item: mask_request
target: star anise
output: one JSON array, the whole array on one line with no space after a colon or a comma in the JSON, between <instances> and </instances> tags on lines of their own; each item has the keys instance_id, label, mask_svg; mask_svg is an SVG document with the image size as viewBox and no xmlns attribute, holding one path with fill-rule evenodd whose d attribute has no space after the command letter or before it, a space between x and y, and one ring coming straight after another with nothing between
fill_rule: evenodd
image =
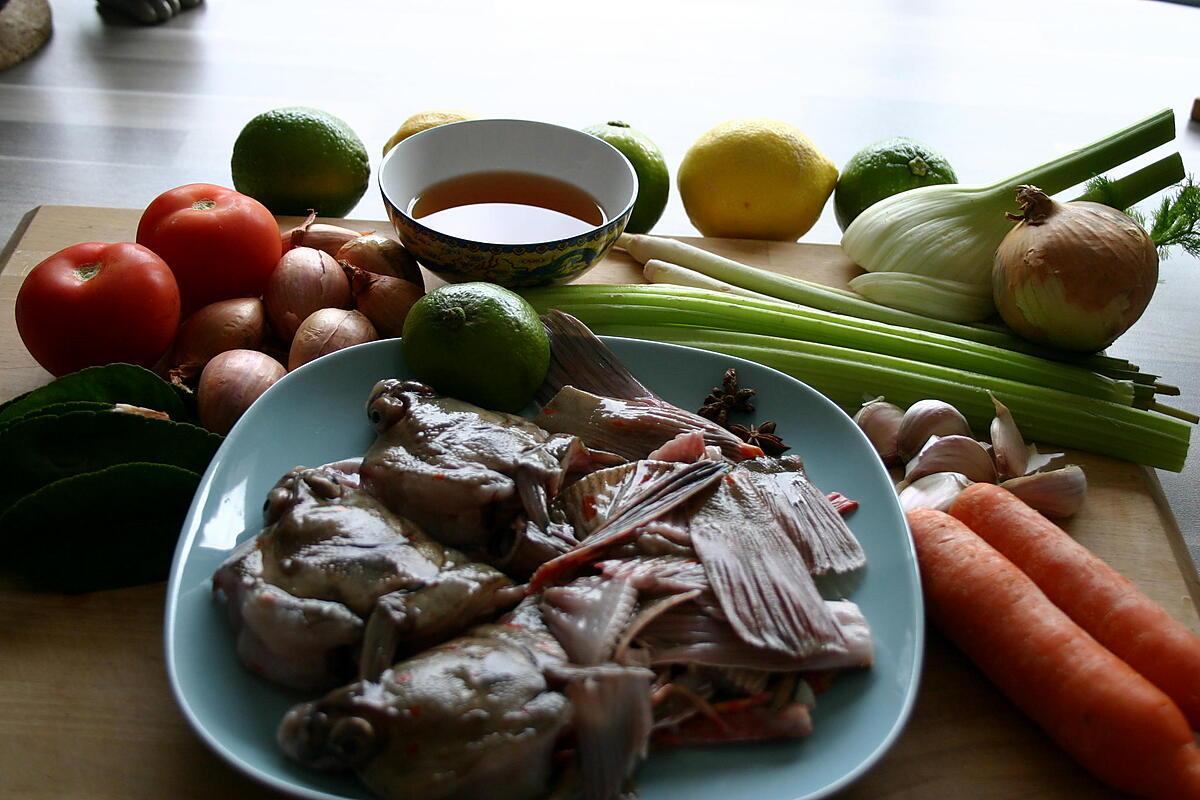
<instances>
[{"instance_id":1,"label":"star anise","mask_svg":"<svg viewBox=\"0 0 1200 800\"><path fill-rule=\"evenodd\" d=\"M729 414L736 411L754 412L754 405L750 402L757 392L753 389L739 388L736 370L730 367L724 374L721 387L714 387L705 400L698 414L724 427L727 426Z\"/></svg>"},{"instance_id":2,"label":"star anise","mask_svg":"<svg viewBox=\"0 0 1200 800\"><path fill-rule=\"evenodd\" d=\"M758 446L766 455L773 456L781 455L785 451L791 448L774 432L777 424L773 421L768 421L756 426L746 426L738 424L730 425L728 429L741 439L749 444Z\"/></svg>"}]
</instances>

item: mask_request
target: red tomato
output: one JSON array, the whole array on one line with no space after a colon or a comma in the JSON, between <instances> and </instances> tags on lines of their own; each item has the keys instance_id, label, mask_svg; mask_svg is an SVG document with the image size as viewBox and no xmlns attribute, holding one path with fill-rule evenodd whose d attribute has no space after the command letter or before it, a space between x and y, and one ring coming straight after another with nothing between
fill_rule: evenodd
<instances>
[{"instance_id":1,"label":"red tomato","mask_svg":"<svg viewBox=\"0 0 1200 800\"><path fill-rule=\"evenodd\" d=\"M261 295L269 277L281 257L280 230L270 210L256 200L231 189L208 184L189 184L163 193L146 208L138 225L136 241L155 252L170 266L178 283L185 315L201 307L220 300Z\"/></svg>"},{"instance_id":2,"label":"red tomato","mask_svg":"<svg viewBox=\"0 0 1200 800\"><path fill-rule=\"evenodd\" d=\"M58 376L92 365L125 362L152 367L171 345L180 319L180 297L174 276L164 261L148 249L137 244L92 242L73 245L47 258L28 273L19 291L15 305L16 326L27 349L46 370Z\"/></svg>"}]
</instances>

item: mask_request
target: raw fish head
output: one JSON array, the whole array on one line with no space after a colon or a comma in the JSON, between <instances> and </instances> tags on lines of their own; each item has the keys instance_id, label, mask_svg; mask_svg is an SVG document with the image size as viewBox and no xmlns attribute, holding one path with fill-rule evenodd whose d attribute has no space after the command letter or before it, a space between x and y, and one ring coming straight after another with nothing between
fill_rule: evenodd
<instances>
[{"instance_id":1,"label":"raw fish head","mask_svg":"<svg viewBox=\"0 0 1200 800\"><path fill-rule=\"evenodd\" d=\"M436 397L436 392L430 387L416 381L402 381L398 379L385 379L377 383L373 388L367 403L368 418L378 432L383 432L407 415L413 402L421 397Z\"/></svg>"},{"instance_id":2,"label":"raw fish head","mask_svg":"<svg viewBox=\"0 0 1200 800\"><path fill-rule=\"evenodd\" d=\"M382 705L370 703L358 690L355 684L335 691L318 700L301 704L289 711L278 729L277 740L282 750L292 759L308 766L326 770L352 768L366 762L382 749L383 741L376 731L384 729L379 723L386 710Z\"/></svg>"}]
</instances>

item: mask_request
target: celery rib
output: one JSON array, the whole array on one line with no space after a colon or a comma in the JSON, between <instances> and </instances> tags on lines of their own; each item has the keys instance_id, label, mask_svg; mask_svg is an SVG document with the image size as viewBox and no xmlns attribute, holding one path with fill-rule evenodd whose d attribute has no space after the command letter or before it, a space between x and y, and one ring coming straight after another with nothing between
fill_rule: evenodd
<instances>
[{"instance_id":1,"label":"celery rib","mask_svg":"<svg viewBox=\"0 0 1200 800\"><path fill-rule=\"evenodd\" d=\"M1128 405L1143 395L1128 381L1115 381L1086 369L924 331L903 328L814 309L791 307L773 301L742 297L736 303L701 289L635 285L627 286L587 286L529 290L524 294L541 312L553 306L578 316L585 324L685 324L815 342L892 355L928 364L944 365Z\"/></svg>"},{"instance_id":2,"label":"celery rib","mask_svg":"<svg viewBox=\"0 0 1200 800\"><path fill-rule=\"evenodd\" d=\"M994 377L914 362L906 359L821 344L785 340L781 342L766 336L665 325L598 325L597 333L683 344L756 361L800 379L844 407L849 409L861 403L864 393L878 393L903 406L933 396L956 405L976 430L986 430L994 413L988 391L1008 405L1027 437L1173 471L1182 470L1188 447L1191 426L1173 418L1112 403Z\"/></svg>"}]
</instances>

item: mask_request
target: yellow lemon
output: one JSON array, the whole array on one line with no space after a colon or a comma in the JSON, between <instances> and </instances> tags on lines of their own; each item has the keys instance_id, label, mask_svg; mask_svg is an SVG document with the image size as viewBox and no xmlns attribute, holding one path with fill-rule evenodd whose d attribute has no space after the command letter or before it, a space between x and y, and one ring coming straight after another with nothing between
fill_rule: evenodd
<instances>
[{"instance_id":1,"label":"yellow lemon","mask_svg":"<svg viewBox=\"0 0 1200 800\"><path fill-rule=\"evenodd\" d=\"M818 150L811 140L792 124L768 119L726 121L702 135L686 153L677 174L679 192L690 220L704 236L794 241L812 228L837 183L838 171L833 162Z\"/></svg>"},{"instance_id":2,"label":"yellow lemon","mask_svg":"<svg viewBox=\"0 0 1200 800\"><path fill-rule=\"evenodd\" d=\"M397 144L410 136L431 128L450 123L465 121L477 118L473 113L455 110L435 110L414 114L405 120L384 146L383 151L384 156Z\"/></svg>"}]
</instances>

